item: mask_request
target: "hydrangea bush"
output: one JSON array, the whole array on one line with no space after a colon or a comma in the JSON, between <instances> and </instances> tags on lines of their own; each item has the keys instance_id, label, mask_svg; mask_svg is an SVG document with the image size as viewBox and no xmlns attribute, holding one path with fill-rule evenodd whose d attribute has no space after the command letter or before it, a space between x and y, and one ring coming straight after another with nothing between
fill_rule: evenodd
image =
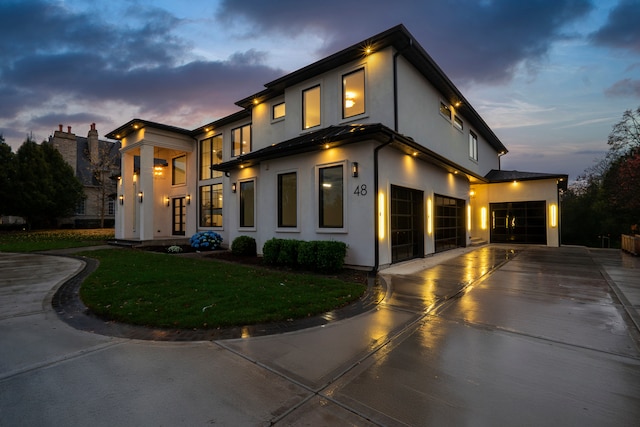
<instances>
[{"instance_id":1,"label":"hydrangea bush","mask_svg":"<svg viewBox=\"0 0 640 427\"><path fill-rule=\"evenodd\" d=\"M169 247L168 246L167 251L169 253L182 253L183 251L182 247L175 245L173 245Z\"/></svg>"},{"instance_id":2,"label":"hydrangea bush","mask_svg":"<svg viewBox=\"0 0 640 427\"><path fill-rule=\"evenodd\" d=\"M217 233L212 231L203 231L195 234L190 238L190 246L198 250L214 250L218 248L224 239Z\"/></svg>"}]
</instances>

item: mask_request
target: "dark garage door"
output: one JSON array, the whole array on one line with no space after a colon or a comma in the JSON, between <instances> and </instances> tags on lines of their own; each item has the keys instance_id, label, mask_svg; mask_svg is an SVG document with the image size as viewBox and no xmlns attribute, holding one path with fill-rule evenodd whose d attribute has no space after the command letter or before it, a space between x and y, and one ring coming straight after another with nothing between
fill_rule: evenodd
<instances>
[{"instance_id":1,"label":"dark garage door","mask_svg":"<svg viewBox=\"0 0 640 427\"><path fill-rule=\"evenodd\" d=\"M424 256L424 224L423 193L422 191L391 185L391 226L392 262L396 262Z\"/></svg>"},{"instance_id":2,"label":"dark garage door","mask_svg":"<svg viewBox=\"0 0 640 427\"><path fill-rule=\"evenodd\" d=\"M444 196L435 194L435 253L466 246L465 215L465 204L464 200Z\"/></svg>"},{"instance_id":3,"label":"dark garage door","mask_svg":"<svg viewBox=\"0 0 640 427\"><path fill-rule=\"evenodd\" d=\"M546 229L546 201L530 201L528 202L516 202L494 203L490 204L491 216L491 234L490 238L492 243L510 243L543 244L547 244Z\"/></svg>"}]
</instances>

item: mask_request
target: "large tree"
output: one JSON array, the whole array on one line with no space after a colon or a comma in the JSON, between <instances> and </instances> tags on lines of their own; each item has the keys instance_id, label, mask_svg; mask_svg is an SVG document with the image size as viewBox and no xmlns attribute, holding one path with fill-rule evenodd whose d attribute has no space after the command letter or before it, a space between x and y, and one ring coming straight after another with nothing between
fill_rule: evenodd
<instances>
[{"instance_id":1,"label":"large tree","mask_svg":"<svg viewBox=\"0 0 640 427\"><path fill-rule=\"evenodd\" d=\"M10 146L4 142L4 138L0 134L0 215L10 215L14 214L16 197L15 196L14 186L15 166L15 155L12 151Z\"/></svg>"},{"instance_id":2,"label":"large tree","mask_svg":"<svg viewBox=\"0 0 640 427\"><path fill-rule=\"evenodd\" d=\"M82 185L76 178L72 168L64 160L58 151L48 144L40 145L28 137L16 153L15 169L13 190L16 198L14 213L24 218L29 227L56 226L58 219L72 214L76 206L84 197Z\"/></svg>"},{"instance_id":3,"label":"large tree","mask_svg":"<svg viewBox=\"0 0 640 427\"><path fill-rule=\"evenodd\" d=\"M571 185L563 201L563 242L568 243L592 245L603 243L602 236L609 237L617 244L621 234L629 233L632 225L640 223L640 107L634 110L628 110L624 112L621 120L613 126L607 142L610 147L605 157L590 168Z\"/></svg>"}]
</instances>

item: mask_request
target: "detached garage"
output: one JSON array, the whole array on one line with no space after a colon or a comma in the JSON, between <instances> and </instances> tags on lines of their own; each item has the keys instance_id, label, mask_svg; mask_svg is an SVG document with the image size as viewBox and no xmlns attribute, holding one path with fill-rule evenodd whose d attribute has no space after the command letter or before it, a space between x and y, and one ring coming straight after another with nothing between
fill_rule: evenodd
<instances>
[{"instance_id":1,"label":"detached garage","mask_svg":"<svg viewBox=\"0 0 640 427\"><path fill-rule=\"evenodd\" d=\"M511 171L493 170L485 176L489 183L471 185L470 204L472 238L493 243L537 244L555 246L560 246L560 192L567 189L567 175L560 175Z\"/></svg>"}]
</instances>

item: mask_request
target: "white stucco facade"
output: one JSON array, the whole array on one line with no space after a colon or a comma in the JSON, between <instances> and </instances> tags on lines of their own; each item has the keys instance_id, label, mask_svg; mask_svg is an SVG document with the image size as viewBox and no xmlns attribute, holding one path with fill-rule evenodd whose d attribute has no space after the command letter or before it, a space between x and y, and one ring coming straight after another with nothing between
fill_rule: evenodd
<instances>
[{"instance_id":1,"label":"white stucco facade","mask_svg":"<svg viewBox=\"0 0 640 427\"><path fill-rule=\"evenodd\" d=\"M346 264L376 269L387 264L481 241L507 238L505 233L493 232L487 220L492 215L509 215L509 238L518 243L522 237L553 246L560 245L558 188L567 176L501 171L499 159L508 150L404 27L398 26L266 85L266 89L237 103L243 110L192 131L136 119L111 132L111 137L122 140L122 172L117 191L121 205L116 218L116 238L147 241L189 236L200 230L213 230L221 234L227 246L239 235L255 237L259 253L266 241L274 237L303 240L339 240L348 244ZM543 202L545 230L539 229ZM355 88L346 89L347 79L353 77ZM175 171L174 159L186 167ZM348 113L352 105L357 105L357 114ZM365 45L376 47L363 53ZM516 183L505 181L514 175ZM158 173L157 164L165 164Z\"/></svg>"}]
</instances>

